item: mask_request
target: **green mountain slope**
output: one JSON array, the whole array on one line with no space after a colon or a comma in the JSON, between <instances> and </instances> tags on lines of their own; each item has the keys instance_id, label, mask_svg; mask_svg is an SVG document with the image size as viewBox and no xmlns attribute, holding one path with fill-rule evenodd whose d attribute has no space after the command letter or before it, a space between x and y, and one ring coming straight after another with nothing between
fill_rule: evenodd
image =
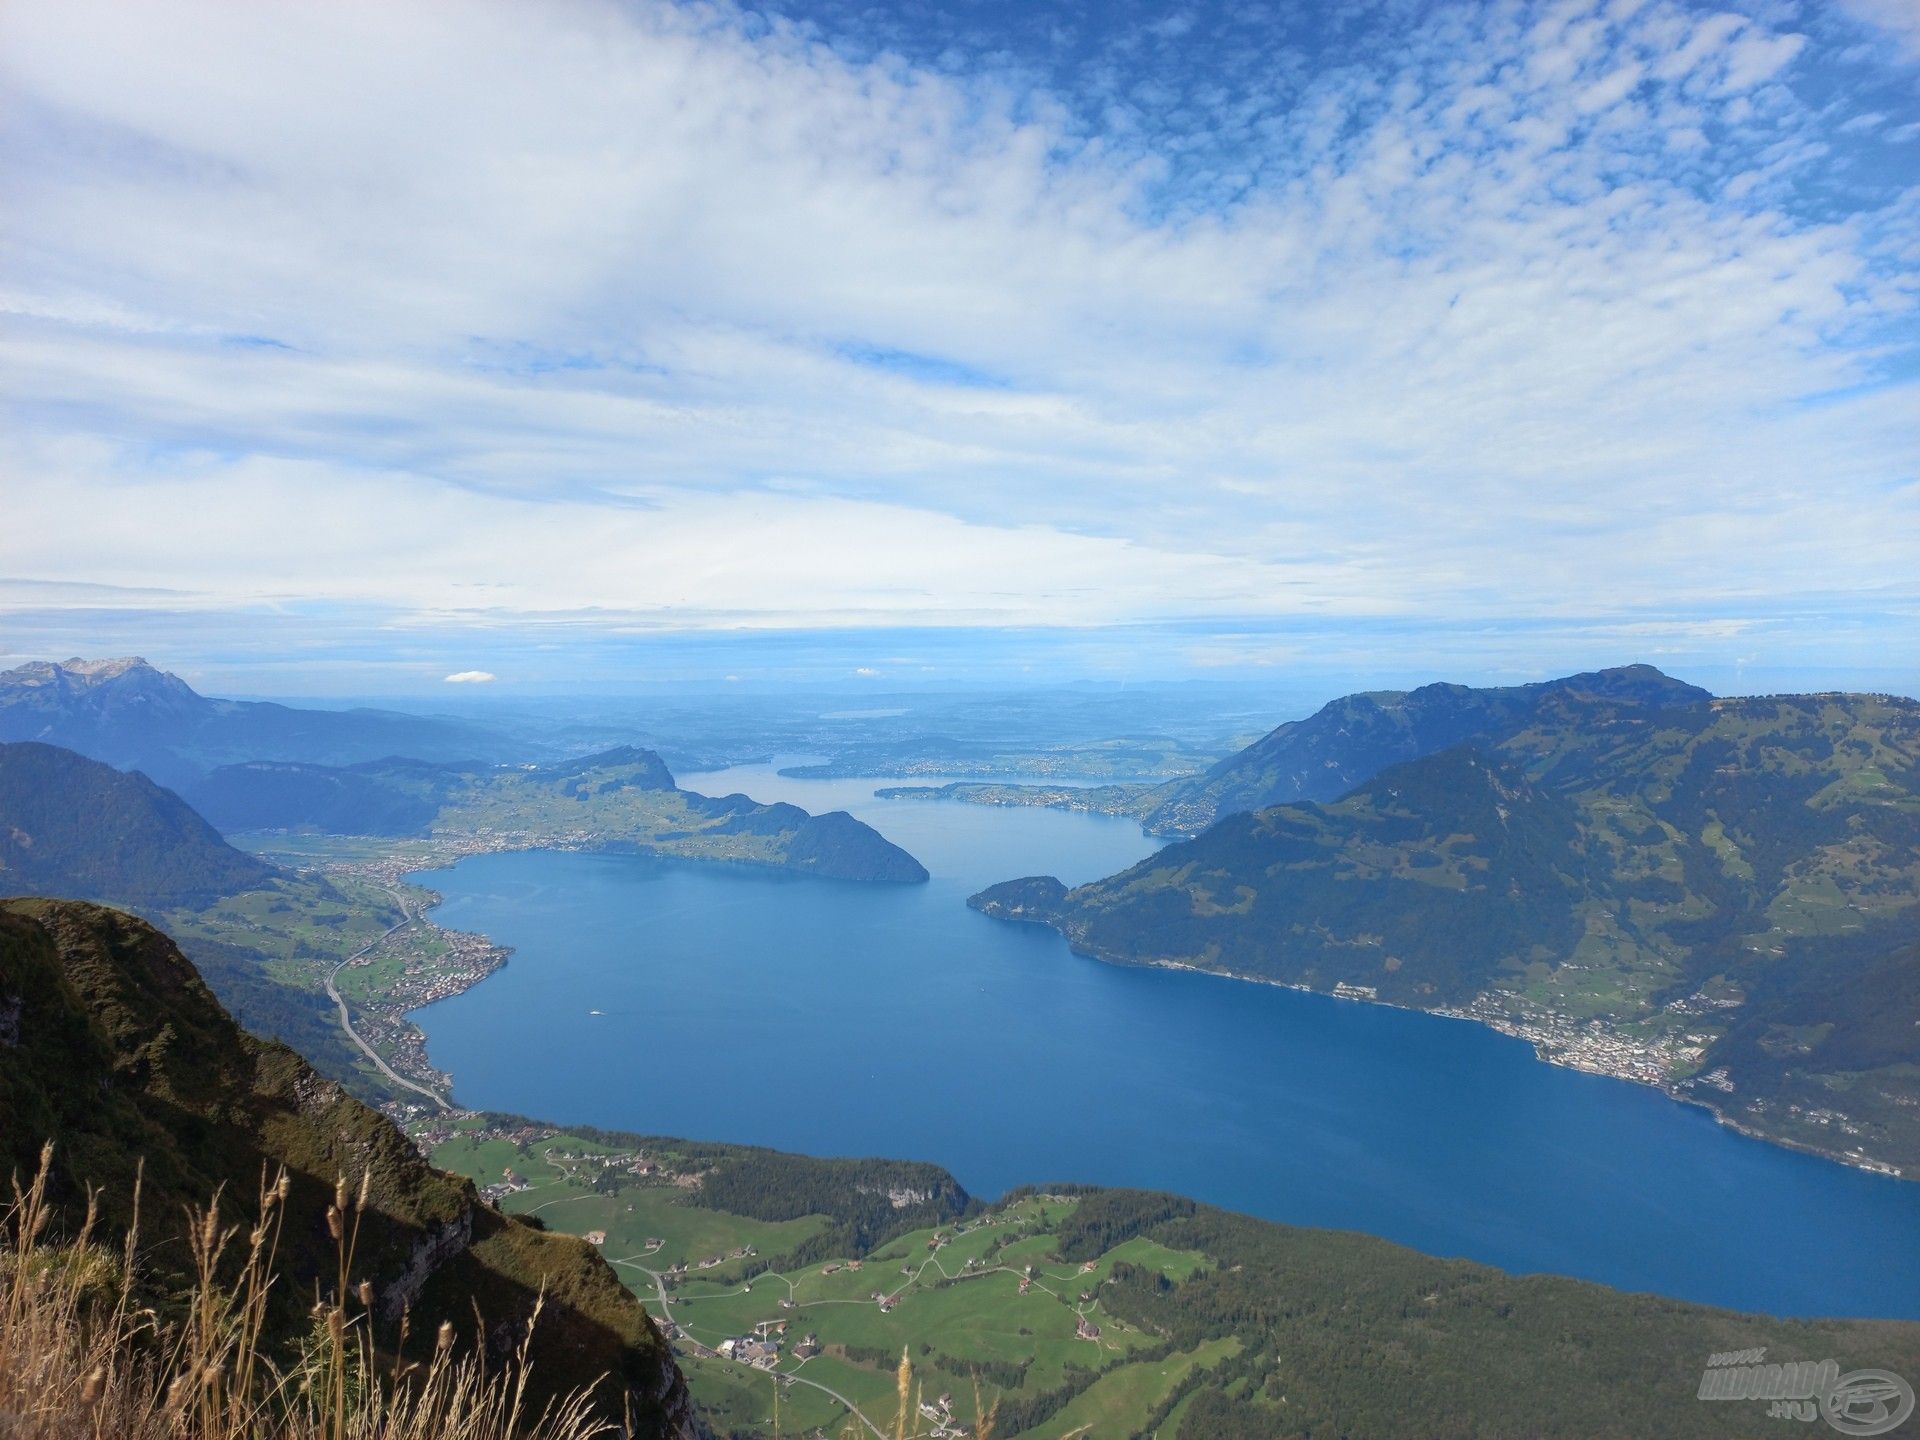
<instances>
[{"instance_id":1,"label":"green mountain slope","mask_svg":"<svg viewBox=\"0 0 1920 1440\"><path fill-rule=\"evenodd\" d=\"M1896 697L1844 695L1735 699L1669 709L1564 688L1531 704L1526 724L1495 744L1458 747L1387 768L1333 804L1294 803L1233 816L1111 878L1069 891L1040 877L991 888L971 902L990 913L1057 926L1082 953L1127 963L1188 965L1480 1018L1534 1040L1548 1057L1666 1085L1765 1135L1893 1168L1920 1165L1920 1031L1913 941L1920 923L1920 704Z\"/></svg>"},{"instance_id":2,"label":"green mountain slope","mask_svg":"<svg viewBox=\"0 0 1920 1440\"><path fill-rule=\"evenodd\" d=\"M175 933L223 1002L248 1028L287 1042L331 1076L352 1081L368 1097L381 1095L379 1079L339 1029L333 1006L322 993L321 974L403 917L384 889L360 883L343 888L320 876L294 874L232 847L178 796L146 779L59 747L23 742L0 745L0 897L33 894L102 901L131 910Z\"/></svg>"},{"instance_id":3,"label":"green mountain slope","mask_svg":"<svg viewBox=\"0 0 1920 1440\"><path fill-rule=\"evenodd\" d=\"M1840 1367L1920 1371L1920 1324L1775 1320L1421 1254L1369 1236L1272 1224L1160 1194L1056 1186L971 1204L941 1172L874 1161L817 1160L762 1150L548 1126L504 1115L424 1120L435 1162L475 1177L514 1211L536 1208L550 1224L605 1232L608 1252L657 1316L671 1321L693 1397L721 1433L770 1437L771 1372L713 1354L728 1337L768 1333L775 1345L758 1363L784 1376L780 1435L845 1434L849 1404L885 1436L894 1432L896 1369L905 1350L925 1401L948 1395L956 1423L974 1427L976 1381L982 1409L997 1403L1000 1440L1157 1436L1167 1440L1337 1436L1352 1440L1414 1440L1418 1437L1726 1437L1779 1433L1766 1402L1709 1405L1695 1397L1710 1356L1767 1347L1769 1361L1836 1359Z\"/></svg>"},{"instance_id":4,"label":"green mountain slope","mask_svg":"<svg viewBox=\"0 0 1920 1440\"><path fill-rule=\"evenodd\" d=\"M1632 665L1516 687L1474 688L1456 684L1432 684L1407 692L1373 692L1346 696L1329 703L1309 718L1282 725L1252 745L1196 777L1168 782L1132 802L1151 834L1193 834L1225 815L1296 801L1335 799L1390 765L1465 743L1497 741L1534 722L1541 712L1566 700L1603 702L1618 711L1698 708L1711 698L1707 691L1669 678L1651 666Z\"/></svg>"},{"instance_id":5,"label":"green mountain slope","mask_svg":"<svg viewBox=\"0 0 1920 1440\"><path fill-rule=\"evenodd\" d=\"M0 894L42 893L160 907L196 904L264 882L274 868L233 848L178 796L137 773L124 773L49 744L0 744Z\"/></svg>"},{"instance_id":6,"label":"green mountain slope","mask_svg":"<svg viewBox=\"0 0 1920 1440\"><path fill-rule=\"evenodd\" d=\"M1287 722L1200 774L1153 784L1054 786L1027 783L953 782L938 786L892 786L876 792L883 797L1095 812L1134 819L1155 836L1195 835L1225 816L1301 800L1332 801L1389 766L1465 743L1488 746L1509 738L1564 702L1606 704L1617 710L1653 714L1668 709L1695 710L1712 700L1710 694L1644 665L1630 665L1514 687L1478 688L1440 682L1410 691L1365 692L1337 698L1306 719Z\"/></svg>"},{"instance_id":7,"label":"green mountain slope","mask_svg":"<svg viewBox=\"0 0 1920 1440\"><path fill-rule=\"evenodd\" d=\"M195 805L225 832L307 829L331 834L394 837L487 838L491 847L589 846L781 866L833 878L901 882L923 882L928 874L910 855L843 811L815 817L790 804L761 805L742 795L714 798L679 789L664 763L651 751L629 746L545 767L446 765L391 759L345 768L258 762L222 767L188 790Z\"/></svg>"},{"instance_id":8,"label":"green mountain slope","mask_svg":"<svg viewBox=\"0 0 1920 1440\"><path fill-rule=\"evenodd\" d=\"M261 1182L284 1168L292 1181L280 1253L278 1336L291 1341L303 1331L315 1284L331 1287L333 1251L324 1216L340 1176L356 1187L365 1175L371 1207L359 1237L359 1275L373 1284L383 1344L397 1341L402 1311L411 1312L414 1345L430 1346L440 1321L451 1321L465 1344L487 1346L523 1327L542 1293L547 1305L533 1339L535 1381L547 1395L592 1384L609 1420L631 1407L647 1436L691 1434L685 1388L663 1340L606 1264L581 1241L541 1233L480 1203L471 1183L430 1168L393 1124L318 1075L285 1046L254 1039L234 1024L172 941L143 922L116 911L72 902L15 900L0 907L0 1165L30 1173L43 1141L54 1139L58 1194L72 1217L95 1186L110 1226L126 1227L139 1168L144 1262L161 1276L186 1274L190 1261L182 1233L182 1208L221 1194L224 1217L244 1225Z\"/></svg>"}]
</instances>

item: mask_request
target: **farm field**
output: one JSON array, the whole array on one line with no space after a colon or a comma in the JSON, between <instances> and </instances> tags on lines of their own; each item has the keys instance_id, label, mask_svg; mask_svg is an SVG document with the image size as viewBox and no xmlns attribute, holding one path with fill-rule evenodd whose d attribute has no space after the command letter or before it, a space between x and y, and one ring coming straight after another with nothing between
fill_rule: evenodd
<instances>
[{"instance_id":1,"label":"farm field","mask_svg":"<svg viewBox=\"0 0 1920 1440\"><path fill-rule=\"evenodd\" d=\"M1154 1191L1065 1186L1014 1189L990 1205L968 1195L946 1171L923 1162L809 1157L754 1147L561 1127L507 1115L460 1112L417 1117L409 1132L437 1164L468 1175L502 1209L587 1238L667 1332L705 1425L722 1440L1220 1440L1259 1437L1521 1434L1575 1440L1598 1434L1659 1434L1694 1440L1761 1434L1773 1423L1761 1408L1744 1415L1697 1403L1701 1356L1768 1346L1904 1373L1920 1354L1920 1326L1898 1321L1779 1319L1423 1254L1358 1233L1277 1225ZM1643 1392L1621 1392L1618 1375L1649 1376Z\"/></svg>"},{"instance_id":2,"label":"farm field","mask_svg":"<svg viewBox=\"0 0 1920 1440\"><path fill-rule=\"evenodd\" d=\"M1178 1351L1102 1308L1100 1292L1121 1265L1181 1282L1207 1269L1206 1259L1136 1235L1091 1260L1067 1262L1056 1255L1055 1232L1078 1208L1075 1198L1033 1195L892 1235L866 1253L819 1255L791 1264L830 1229L827 1216L765 1221L696 1203L684 1156L564 1133L512 1139L497 1125L468 1124L432 1149L433 1162L473 1178L503 1209L594 1240L628 1285L669 1328L696 1400L720 1434L771 1435L787 1435L895 1434L901 1356L912 1366L909 1436L961 1436L976 1433L980 1408L1001 1407L997 1436L1078 1437L1133 1434L1187 1380L1240 1350L1232 1336Z\"/></svg>"}]
</instances>

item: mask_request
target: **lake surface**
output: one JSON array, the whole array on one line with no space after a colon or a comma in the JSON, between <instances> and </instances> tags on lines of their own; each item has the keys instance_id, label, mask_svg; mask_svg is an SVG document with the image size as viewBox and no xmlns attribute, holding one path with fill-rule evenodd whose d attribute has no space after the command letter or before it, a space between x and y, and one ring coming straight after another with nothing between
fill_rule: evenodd
<instances>
[{"instance_id":1,"label":"lake surface","mask_svg":"<svg viewBox=\"0 0 1920 1440\"><path fill-rule=\"evenodd\" d=\"M988 919L965 908L964 898L994 880L1050 872L1073 884L1121 869L1155 848L1131 822L1056 812L875 799L875 781L801 781L746 767L685 777L688 788L855 812L920 858L934 876L927 886L860 885L730 866L553 852L477 856L420 877L446 897L434 918L516 947L510 965L469 992L416 1013L462 1104L618 1129L761 1144L813 1154L889 1156L937 1161L986 1198L1016 1184L1073 1181L1156 1187L1285 1222L1367 1231L1428 1251L1764 1312L1920 1317L1920 1188L1744 1138L1648 1088L1540 1064L1527 1046L1477 1025L1191 973L1128 969L1075 957L1052 932Z\"/></svg>"}]
</instances>

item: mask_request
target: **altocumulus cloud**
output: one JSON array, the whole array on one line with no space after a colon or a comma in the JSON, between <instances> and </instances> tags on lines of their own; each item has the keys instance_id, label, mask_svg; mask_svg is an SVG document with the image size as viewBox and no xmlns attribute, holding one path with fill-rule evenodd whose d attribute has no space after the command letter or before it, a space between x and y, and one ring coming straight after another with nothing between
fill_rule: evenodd
<instances>
[{"instance_id":1,"label":"altocumulus cloud","mask_svg":"<svg viewBox=\"0 0 1920 1440\"><path fill-rule=\"evenodd\" d=\"M1912 381L1920 222L1910 50L1872 42L1879 3L1711 14L1664 0L1440 6L1406 24L1360 6L1325 54L1245 47L1235 82L1144 101L1203 27L1136 38L1134 69L1041 78L988 46L935 66L717 4L391 0L263 7L212 0L18 0L0 16L0 77L10 118L0 222L0 376L13 404L0 574L33 581L40 612L83 585L88 615L144 607L162 590L184 611L324 601L378 626L663 629L909 624L988 626L1267 618L1708 616L1754 606L1911 611L1920 564L1920 391Z\"/></svg>"}]
</instances>

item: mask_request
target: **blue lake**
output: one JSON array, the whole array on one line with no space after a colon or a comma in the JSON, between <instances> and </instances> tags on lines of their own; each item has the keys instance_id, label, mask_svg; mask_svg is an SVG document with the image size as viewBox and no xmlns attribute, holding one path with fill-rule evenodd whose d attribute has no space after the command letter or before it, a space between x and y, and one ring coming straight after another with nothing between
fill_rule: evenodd
<instances>
[{"instance_id":1,"label":"blue lake","mask_svg":"<svg viewBox=\"0 0 1920 1440\"><path fill-rule=\"evenodd\" d=\"M434 918L515 947L510 965L471 991L416 1013L462 1104L618 1129L752 1143L815 1154L892 1156L937 1161L983 1197L1024 1182L1077 1181L1162 1188L1278 1221L1367 1231L1428 1251L1769 1313L1920 1317L1920 1188L1744 1138L1647 1088L1539 1064L1527 1046L1476 1025L1195 974L1121 968L1073 956L1053 933L988 919L964 908L965 897L993 880L1051 872L1072 883L1116 871L1155 848L1132 823L1052 812L875 799L875 781L799 781L749 767L684 778L689 788L854 812L918 856L934 875L927 886L859 885L731 866L548 852L478 856L418 877L445 897Z\"/></svg>"}]
</instances>

